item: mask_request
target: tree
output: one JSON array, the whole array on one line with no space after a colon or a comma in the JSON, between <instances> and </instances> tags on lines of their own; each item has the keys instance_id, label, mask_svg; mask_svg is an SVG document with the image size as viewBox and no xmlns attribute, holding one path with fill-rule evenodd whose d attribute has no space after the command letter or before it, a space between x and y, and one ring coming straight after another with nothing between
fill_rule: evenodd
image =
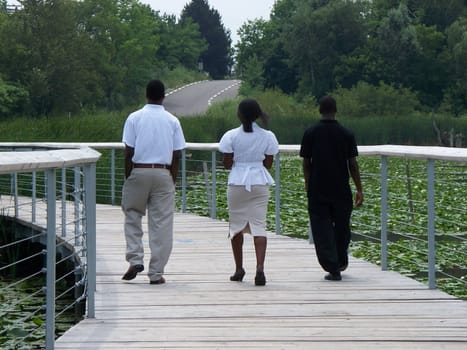
<instances>
[{"instance_id":1,"label":"tree","mask_svg":"<svg viewBox=\"0 0 467 350\"><path fill-rule=\"evenodd\" d=\"M193 22L198 24L202 36L206 41L208 46L207 50L203 51L200 56L200 59L203 64L204 70L209 73L213 79L220 79L229 74L232 64L232 56L230 31L225 29L218 11L210 7L207 0L193 0L185 6L181 14L181 19L182 23L187 22L190 18Z\"/></svg>"},{"instance_id":2,"label":"tree","mask_svg":"<svg viewBox=\"0 0 467 350\"><path fill-rule=\"evenodd\" d=\"M24 111L25 106L27 106L28 94L25 90L21 88L5 82L0 78L0 119L9 118L15 115Z\"/></svg>"},{"instance_id":3,"label":"tree","mask_svg":"<svg viewBox=\"0 0 467 350\"><path fill-rule=\"evenodd\" d=\"M169 69L182 65L189 69L194 70L198 69L199 58L202 52L208 48L206 41L201 36L198 25L190 20L182 22L177 22L176 17L172 15L165 15L163 18L163 24L161 28L161 42L157 54L158 59L165 60Z\"/></svg>"},{"instance_id":4,"label":"tree","mask_svg":"<svg viewBox=\"0 0 467 350\"><path fill-rule=\"evenodd\" d=\"M82 4L82 14L80 26L91 40L89 54L96 68L98 83L102 88L104 106L109 109L120 109L125 105L134 103L140 99L142 88L150 77L154 76L156 71L165 67L165 61L158 60L157 53L161 44L160 34L162 30L162 21L148 5L144 5L135 0L84 0Z\"/></svg>"},{"instance_id":5,"label":"tree","mask_svg":"<svg viewBox=\"0 0 467 350\"><path fill-rule=\"evenodd\" d=\"M297 88L298 78L298 74L295 67L291 66L291 62L289 54L285 51L282 37L284 30L291 21L291 17L295 11L296 5L296 0L284 0L275 2L271 15L271 20L267 21L260 19L246 22L239 30L240 39L236 46L236 71L242 79L251 82L252 80L257 84L261 83L260 88L278 88L286 93L293 93ZM257 77L258 72L262 74L262 78ZM250 78L252 73L255 77L254 79Z\"/></svg>"},{"instance_id":6,"label":"tree","mask_svg":"<svg viewBox=\"0 0 467 350\"><path fill-rule=\"evenodd\" d=\"M86 76L83 72L82 67L87 58L82 56L82 49L77 40L75 9L78 3L61 0L50 1L44 0L40 1L24 0L22 9L11 14L6 26L1 28L1 35L4 39L0 53L2 60L1 71L4 75L5 80L13 83L26 89L30 97L30 112L34 115L50 114L53 110L66 112L77 110L80 106L80 91L84 90Z\"/></svg>"},{"instance_id":7,"label":"tree","mask_svg":"<svg viewBox=\"0 0 467 350\"><path fill-rule=\"evenodd\" d=\"M461 18L455 22L446 30L447 38L448 50L450 57L449 63L450 73L450 84L445 91L444 102L444 108L457 116L463 111L467 110L467 66L466 62L467 52L467 18Z\"/></svg>"},{"instance_id":8,"label":"tree","mask_svg":"<svg viewBox=\"0 0 467 350\"><path fill-rule=\"evenodd\" d=\"M303 94L311 94L318 97L336 88L336 82L334 70L340 63L341 57L350 54L365 42L365 31L362 18L363 11L362 3L358 1L335 0L331 1L305 0L299 0L297 9L291 18L290 22L284 33L283 39L284 47L290 58L293 65L300 74L300 89Z\"/></svg>"}]
</instances>

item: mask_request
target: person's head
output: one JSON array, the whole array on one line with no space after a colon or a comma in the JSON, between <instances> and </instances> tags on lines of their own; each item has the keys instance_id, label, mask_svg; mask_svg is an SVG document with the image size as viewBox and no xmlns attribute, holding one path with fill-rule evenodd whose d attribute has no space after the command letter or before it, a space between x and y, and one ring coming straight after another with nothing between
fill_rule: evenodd
<instances>
[{"instance_id":1,"label":"person's head","mask_svg":"<svg viewBox=\"0 0 467 350\"><path fill-rule=\"evenodd\" d=\"M268 116L262 111L260 106L256 100L252 99L245 99L240 102L238 107L237 114L239 118L243 125L244 132L252 132L252 124L256 119L261 118L263 124L267 127Z\"/></svg>"},{"instance_id":2,"label":"person's head","mask_svg":"<svg viewBox=\"0 0 467 350\"><path fill-rule=\"evenodd\" d=\"M328 95L323 97L319 100L319 110L320 114L324 117L334 117L337 112L337 109L336 100L331 96Z\"/></svg>"},{"instance_id":3,"label":"person's head","mask_svg":"<svg viewBox=\"0 0 467 350\"><path fill-rule=\"evenodd\" d=\"M146 96L148 103L153 103L160 104L164 98L165 96L165 88L163 83L159 80L153 80L149 81L146 87Z\"/></svg>"}]
</instances>

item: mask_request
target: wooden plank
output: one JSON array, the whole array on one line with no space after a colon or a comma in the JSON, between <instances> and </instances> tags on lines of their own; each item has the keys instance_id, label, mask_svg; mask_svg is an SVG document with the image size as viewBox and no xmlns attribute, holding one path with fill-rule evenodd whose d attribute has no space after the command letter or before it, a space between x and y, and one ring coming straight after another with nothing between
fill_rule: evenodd
<instances>
[{"instance_id":1,"label":"wooden plank","mask_svg":"<svg viewBox=\"0 0 467 350\"><path fill-rule=\"evenodd\" d=\"M189 214L176 214L173 252L165 273L167 283L163 285L150 285L144 272L128 283L120 279L127 266L124 257L123 215L119 207L98 205L96 318L84 320L73 327L56 341L56 349L252 349L362 349L375 350L421 349L425 350L452 349L467 349L467 303L411 279L353 258L341 282L330 282L323 279L324 273L318 265L313 247L305 240L269 235L266 263L267 286L258 288L253 283L255 266L254 246L251 237L247 236L244 243L246 276L243 283L230 282L228 278L233 271L233 260L229 241L227 237L228 223Z\"/></svg>"}]
</instances>

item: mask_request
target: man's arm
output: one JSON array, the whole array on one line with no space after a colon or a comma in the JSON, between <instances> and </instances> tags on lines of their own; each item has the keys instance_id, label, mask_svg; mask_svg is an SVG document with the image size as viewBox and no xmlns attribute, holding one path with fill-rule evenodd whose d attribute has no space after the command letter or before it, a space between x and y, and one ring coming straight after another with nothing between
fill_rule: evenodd
<instances>
[{"instance_id":1,"label":"man's arm","mask_svg":"<svg viewBox=\"0 0 467 350\"><path fill-rule=\"evenodd\" d=\"M309 186L309 180L311 172L311 158L303 158L302 162L303 174L305 182L305 188L306 192L308 192Z\"/></svg>"},{"instance_id":2,"label":"man's arm","mask_svg":"<svg viewBox=\"0 0 467 350\"><path fill-rule=\"evenodd\" d=\"M133 168L132 158L134 154L134 148L127 145L125 145L125 150L124 154L125 162L125 179L127 179L130 175Z\"/></svg>"},{"instance_id":3,"label":"man's arm","mask_svg":"<svg viewBox=\"0 0 467 350\"><path fill-rule=\"evenodd\" d=\"M174 184L176 183L176 179L178 174L180 163L181 154L181 150L175 150L177 151L173 151L172 162L172 163L170 167L170 171Z\"/></svg>"},{"instance_id":4,"label":"man's arm","mask_svg":"<svg viewBox=\"0 0 467 350\"><path fill-rule=\"evenodd\" d=\"M355 206L357 207L362 205L363 203L363 197L361 180L358 162L357 161L355 157L349 160L349 171L357 190L355 201Z\"/></svg>"}]
</instances>

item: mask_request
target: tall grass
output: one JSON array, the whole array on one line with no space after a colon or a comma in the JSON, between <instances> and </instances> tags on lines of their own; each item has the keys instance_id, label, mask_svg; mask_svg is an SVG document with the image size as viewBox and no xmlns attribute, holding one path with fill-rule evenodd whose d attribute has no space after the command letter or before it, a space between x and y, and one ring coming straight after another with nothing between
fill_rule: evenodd
<instances>
[{"instance_id":1,"label":"tall grass","mask_svg":"<svg viewBox=\"0 0 467 350\"><path fill-rule=\"evenodd\" d=\"M124 122L129 113L140 106L132 106L118 112L103 112L71 117L67 116L34 118L18 118L0 121L0 141L7 142L120 142ZM467 143L467 116L459 117L423 115L416 111L409 115L378 117L347 117L344 111L340 111L337 116L340 123L354 130L359 145L394 144L423 145L438 145L438 136L433 126L433 119L440 130L464 135L464 148ZM273 90L264 92L256 92L253 97L257 99L265 112L270 116L269 128L274 132L281 144L299 144L305 128L320 119L315 100L300 104L291 97ZM239 125L236 110L241 97L237 99L216 103L203 115L180 118L187 142L218 142L225 131Z\"/></svg>"}]
</instances>

